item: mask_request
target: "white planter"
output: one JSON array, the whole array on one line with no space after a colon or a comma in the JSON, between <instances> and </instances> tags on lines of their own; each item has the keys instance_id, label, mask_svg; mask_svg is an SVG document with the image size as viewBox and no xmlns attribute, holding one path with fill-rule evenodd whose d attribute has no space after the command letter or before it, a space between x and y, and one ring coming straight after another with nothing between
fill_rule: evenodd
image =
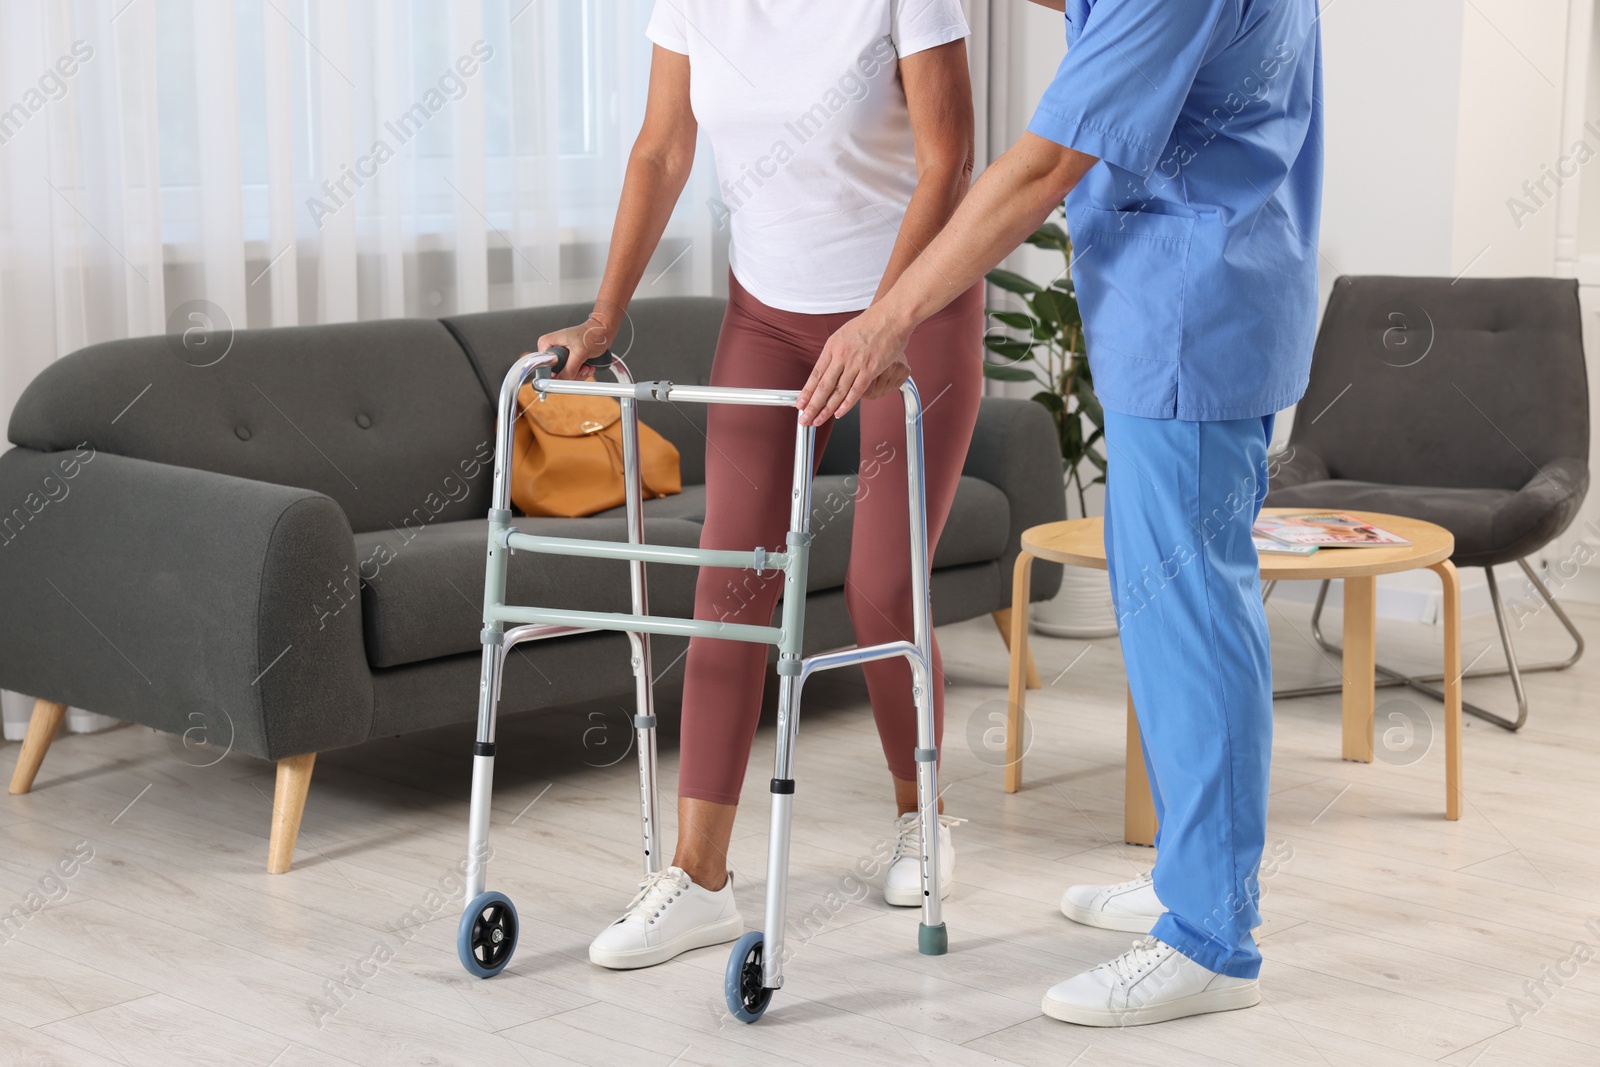
<instances>
[{"instance_id":1,"label":"white planter","mask_svg":"<svg viewBox=\"0 0 1600 1067\"><path fill-rule=\"evenodd\" d=\"M1047 636L1086 639L1116 636L1117 629L1108 574L1104 571L1069 566L1064 568L1061 591L1051 600L1033 605L1030 618L1032 630Z\"/></svg>"}]
</instances>

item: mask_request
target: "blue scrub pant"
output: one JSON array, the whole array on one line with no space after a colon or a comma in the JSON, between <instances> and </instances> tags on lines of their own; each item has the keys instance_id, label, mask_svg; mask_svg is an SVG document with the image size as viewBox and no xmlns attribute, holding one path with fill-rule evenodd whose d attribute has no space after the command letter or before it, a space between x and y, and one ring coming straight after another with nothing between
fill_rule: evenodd
<instances>
[{"instance_id":1,"label":"blue scrub pant","mask_svg":"<svg viewBox=\"0 0 1600 1067\"><path fill-rule=\"evenodd\" d=\"M1105 412L1108 465L1105 541L1121 642L1158 820L1154 887L1166 909L1151 934L1212 971L1243 978L1256 977L1262 960L1250 932L1260 923L1258 869L1264 845L1272 725L1269 641L1251 528L1266 492L1266 456L1274 417L1204 422L1144 418Z\"/></svg>"}]
</instances>

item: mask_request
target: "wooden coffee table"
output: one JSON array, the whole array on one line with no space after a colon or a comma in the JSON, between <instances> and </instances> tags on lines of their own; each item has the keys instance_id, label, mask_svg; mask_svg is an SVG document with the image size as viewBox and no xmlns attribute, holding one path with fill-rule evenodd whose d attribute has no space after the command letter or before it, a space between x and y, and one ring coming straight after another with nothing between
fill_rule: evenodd
<instances>
[{"instance_id":1,"label":"wooden coffee table","mask_svg":"<svg viewBox=\"0 0 1600 1067\"><path fill-rule=\"evenodd\" d=\"M1377 576L1422 568L1436 571L1443 585L1445 706L1446 819L1459 819L1461 799L1460 595L1458 574L1450 561L1454 539L1446 529L1424 521L1380 513L1350 512L1354 516L1406 538L1410 545L1379 548L1325 548L1309 556L1262 555L1262 581L1344 579L1344 600L1342 689L1343 759L1362 762L1373 760L1375 692L1375 589ZM1021 787L1027 637L1028 597L1033 559L1102 570L1107 568L1100 517L1044 524L1024 531L1015 567L1010 642L1011 655L1005 790L1013 793ZM1125 837L1130 844L1153 844L1156 824L1131 694L1128 701L1125 803ZM1264 514L1302 514L1306 508L1269 508Z\"/></svg>"}]
</instances>

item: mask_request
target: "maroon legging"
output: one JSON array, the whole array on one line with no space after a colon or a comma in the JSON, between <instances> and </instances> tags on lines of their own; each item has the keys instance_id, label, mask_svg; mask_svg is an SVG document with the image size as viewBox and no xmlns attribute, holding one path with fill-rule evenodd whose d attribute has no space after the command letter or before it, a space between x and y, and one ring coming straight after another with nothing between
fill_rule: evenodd
<instances>
[{"instance_id":1,"label":"maroon legging","mask_svg":"<svg viewBox=\"0 0 1600 1067\"><path fill-rule=\"evenodd\" d=\"M874 644L913 637L904 405L898 392L861 404L861 446L846 599L858 644ZM795 413L783 408L713 404L708 412L707 503L701 546L710 549L784 548L792 483ZM683 705L679 796L737 805L758 719L767 669L767 645L695 638L688 651ZM906 353L923 403L928 532L930 556L951 508L975 422L981 393L982 287L973 286L914 332ZM773 309L758 301L730 277L730 300L714 358L712 385L796 390L804 385L827 338L857 312L811 315ZM864 665L870 699L890 772L902 781L915 779L916 721L908 664L898 657ZM695 618L769 625L782 589L781 576L722 568L701 568L697 588ZM943 662L933 641L934 705L938 731L943 723ZM814 498L813 530L831 509ZM816 455L821 456L831 423L818 427Z\"/></svg>"}]
</instances>

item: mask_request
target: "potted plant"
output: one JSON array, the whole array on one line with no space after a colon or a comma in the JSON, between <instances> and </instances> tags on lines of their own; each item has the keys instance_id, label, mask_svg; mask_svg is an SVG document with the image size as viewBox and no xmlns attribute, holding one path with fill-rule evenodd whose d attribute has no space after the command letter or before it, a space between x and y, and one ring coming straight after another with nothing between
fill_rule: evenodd
<instances>
[{"instance_id":1,"label":"potted plant","mask_svg":"<svg viewBox=\"0 0 1600 1067\"><path fill-rule=\"evenodd\" d=\"M991 284L1018 297L1019 308L988 310L988 315L1006 329L987 331L984 345L993 358L986 358L983 374L993 380L1030 383L1039 388L1031 397L1049 411L1057 427L1069 518L1076 500L1078 517L1089 516L1088 488L1106 482L1107 463L1103 448L1104 412L1095 394L1072 273L1072 247L1068 234L1056 222L1046 222L1026 240L1033 246L1058 252L1063 258L1063 268L1053 281L1042 286L1016 273L996 268L986 276ZM1051 636L1102 637L1117 633L1107 578L1099 572L1067 567L1061 593L1052 601L1036 607L1031 622L1035 629Z\"/></svg>"}]
</instances>

